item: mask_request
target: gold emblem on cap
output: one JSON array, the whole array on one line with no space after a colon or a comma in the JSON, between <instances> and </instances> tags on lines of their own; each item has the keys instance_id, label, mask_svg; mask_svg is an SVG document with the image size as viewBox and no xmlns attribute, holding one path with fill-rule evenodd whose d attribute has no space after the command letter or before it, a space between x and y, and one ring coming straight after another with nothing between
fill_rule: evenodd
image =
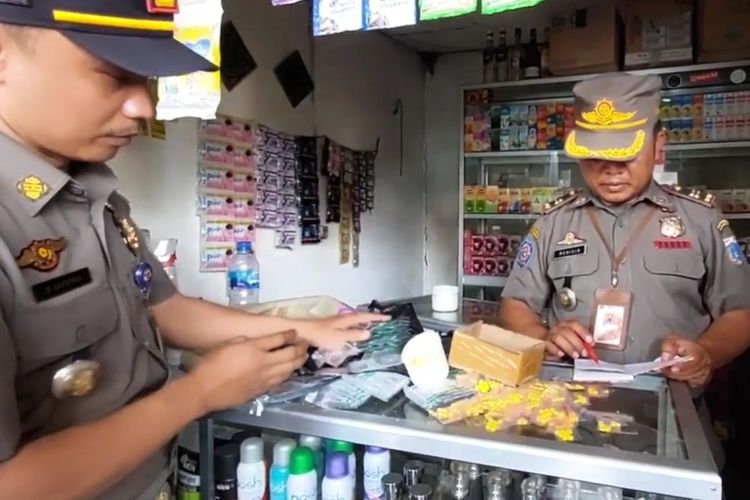
<instances>
[{"instance_id":1,"label":"gold emblem on cap","mask_svg":"<svg viewBox=\"0 0 750 500\"><path fill-rule=\"evenodd\" d=\"M96 385L100 369L100 363L96 361L86 360L77 360L70 364L63 367L54 374L52 384L52 391L54 396L59 399L64 399L72 397L82 397L87 395L93 391Z\"/></svg>"},{"instance_id":2,"label":"gold emblem on cap","mask_svg":"<svg viewBox=\"0 0 750 500\"><path fill-rule=\"evenodd\" d=\"M721 232L725 230L730 225L728 221L725 219L721 219L723 220L720 220L717 226L718 231Z\"/></svg>"},{"instance_id":3,"label":"gold emblem on cap","mask_svg":"<svg viewBox=\"0 0 750 500\"><path fill-rule=\"evenodd\" d=\"M631 121L636 115L637 111L627 112L622 112L617 110L614 102L608 99L600 99L597 103L593 110L580 112L583 121L577 120L576 125L584 129L597 131L618 130L623 130L633 128L644 125L647 121L646 119Z\"/></svg>"},{"instance_id":4,"label":"gold emblem on cap","mask_svg":"<svg viewBox=\"0 0 750 500\"><path fill-rule=\"evenodd\" d=\"M31 175L26 177L17 183L16 188L18 192L31 201L36 201L45 196L49 191L49 186L40 179L33 175Z\"/></svg>"},{"instance_id":5,"label":"gold emblem on cap","mask_svg":"<svg viewBox=\"0 0 750 500\"><path fill-rule=\"evenodd\" d=\"M660 231L663 236L671 238L677 238L681 236L685 233L685 226L683 222L680 217L676 216L668 216L660 219Z\"/></svg>"}]
</instances>

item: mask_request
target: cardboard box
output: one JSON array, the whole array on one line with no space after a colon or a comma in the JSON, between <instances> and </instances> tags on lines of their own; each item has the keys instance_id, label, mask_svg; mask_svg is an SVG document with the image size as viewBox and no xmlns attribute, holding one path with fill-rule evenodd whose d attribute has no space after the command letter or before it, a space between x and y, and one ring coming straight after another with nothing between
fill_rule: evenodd
<instances>
[{"instance_id":1,"label":"cardboard box","mask_svg":"<svg viewBox=\"0 0 750 500\"><path fill-rule=\"evenodd\" d=\"M616 6L613 1L605 4L585 9L585 25L577 27L569 26L552 29L550 33L550 48L549 63L550 71L554 76L559 76L616 71L620 68L621 50L620 36L622 23ZM547 142L541 141L541 145Z\"/></svg>"},{"instance_id":2,"label":"cardboard box","mask_svg":"<svg viewBox=\"0 0 750 500\"><path fill-rule=\"evenodd\" d=\"M476 372L511 386L517 386L539 376L545 349L545 342L479 322L454 332L449 358L450 366L472 372Z\"/></svg>"},{"instance_id":3,"label":"cardboard box","mask_svg":"<svg viewBox=\"0 0 750 500\"><path fill-rule=\"evenodd\" d=\"M624 65L626 69L652 67L682 63L691 63L693 59L693 0L627 0L625 7L625 60Z\"/></svg>"},{"instance_id":4,"label":"cardboard box","mask_svg":"<svg viewBox=\"0 0 750 500\"><path fill-rule=\"evenodd\" d=\"M750 7L750 0L698 0L697 5L697 62L712 62L727 61L750 58Z\"/></svg>"}]
</instances>

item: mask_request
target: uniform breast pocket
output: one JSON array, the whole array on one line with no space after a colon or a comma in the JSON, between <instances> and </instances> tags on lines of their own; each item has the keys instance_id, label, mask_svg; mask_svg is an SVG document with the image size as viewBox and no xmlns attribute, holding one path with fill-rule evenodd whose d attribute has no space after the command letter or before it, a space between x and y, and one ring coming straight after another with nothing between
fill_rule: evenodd
<instances>
[{"instance_id":1,"label":"uniform breast pocket","mask_svg":"<svg viewBox=\"0 0 750 500\"><path fill-rule=\"evenodd\" d=\"M54 306L42 306L21 310L16 316L13 329L16 348L22 367L29 371L60 358L80 351L94 344L116 329L118 322L118 310L112 291L106 286L93 287L88 291L65 302L56 302Z\"/></svg>"},{"instance_id":2,"label":"uniform breast pocket","mask_svg":"<svg viewBox=\"0 0 750 500\"><path fill-rule=\"evenodd\" d=\"M600 287L596 277L599 270L599 255L582 255L551 260L548 267L548 276L553 284L552 306L562 316L576 316L587 315L593 301L595 290ZM565 287L570 288L575 295L575 303L572 308L569 302L565 308L560 300L560 291Z\"/></svg>"},{"instance_id":3,"label":"uniform breast pocket","mask_svg":"<svg viewBox=\"0 0 750 500\"><path fill-rule=\"evenodd\" d=\"M653 284L664 293L673 297L688 295L693 297L700 292L700 286L706 270L703 260L699 255L692 252L679 253L675 251L644 255L644 267L653 280Z\"/></svg>"}]
</instances>

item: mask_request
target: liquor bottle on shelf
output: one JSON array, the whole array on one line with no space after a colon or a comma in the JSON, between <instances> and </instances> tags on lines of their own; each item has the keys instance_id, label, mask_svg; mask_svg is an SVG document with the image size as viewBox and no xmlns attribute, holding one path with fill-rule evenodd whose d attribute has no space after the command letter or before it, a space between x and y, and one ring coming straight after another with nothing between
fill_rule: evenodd
<instances>
[{"instance_id":1,"label":"liquor bottle on shelf","mask_svg":"<svg viewBox=\"0 0 750 500\"><path fill-rule=\"evenodd\" d=\"M489 30L486 34L485 46L483 50L483 83L491 83L495 78L495 72L494 39L493 31Z\"/></svg>"},{"instance_id":2,"label":"liquor bottle on shelf","mask_svg":"<svg viewBox=\"0 0 750 500\"><path fill-rule=\"evenodd\" d=\"M509 52L509 81L520 81L523 75L523 57L522 32L521 28L516 28L514 32L514 43Z\"/></svg>"},{"instance_id":3,"label":"liquor bottle on shelf","mask_svg":"<svg viewBox=\"0 0 750 500\"><path fill-rule=\"evenodd\" d=\"M550 45L550 29L545 27L543 34L543 41L540 47L540 61L541 77L546 78L551 76L549 65Z\"/></svg>"},{"instance_id":4,"label":"liquor bottle on shelf","mask_svg":"<svg viewBox=\"0 0 750 500\"><path fill-rule=\"evenodd\" d=\"M524 78L527 79L540 78L541 66L540 48L537 39L537 33L535 28L530 29L530 36L529 43L525 46L524 69Z\"/></svg>"},{"instance_id":5,"label":"liquor bottle on shelf","mask_svg":"<svg viewBox=\"0 0 750 500\"><path fill-rule=\"evenodd\" d=\"M502 29L499 33L497 44L494 51L495 71L495 81L502 82L508 80L509 72L508 58L509 56L508 51L506 30Z\"/></svg>"}]
</instances>

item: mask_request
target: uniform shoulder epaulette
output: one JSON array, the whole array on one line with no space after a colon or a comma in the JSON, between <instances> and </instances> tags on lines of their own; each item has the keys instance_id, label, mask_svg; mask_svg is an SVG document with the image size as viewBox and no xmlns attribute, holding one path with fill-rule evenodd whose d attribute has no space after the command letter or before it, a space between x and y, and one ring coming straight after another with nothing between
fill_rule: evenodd
<instances>
[{"instance_id":1,"label":"uniform shoulder epaulette","mask_svg":"<svg viewBox=\"0 0 750 500\"><path fill-rule=\"evenodd\" d=\"M558 209L568 204L576 199L581 191L577 189L570 189L550 202L549 202L544 205L543 216L553 212Z\"/></svg>"},{"instance_id":2,"label":"uniform shoulder epaulette","mask_svg":"<svg viewBox=\"0 0 750 500\"><path fill-rule=\"evenodd\" d=\"M661 186L666 192L675 196L686 199L709 208L714 208L716 205L716 196L703 190L686 188L676 185L672 185L670 186Z\"/></svg>"}]
</instances>

